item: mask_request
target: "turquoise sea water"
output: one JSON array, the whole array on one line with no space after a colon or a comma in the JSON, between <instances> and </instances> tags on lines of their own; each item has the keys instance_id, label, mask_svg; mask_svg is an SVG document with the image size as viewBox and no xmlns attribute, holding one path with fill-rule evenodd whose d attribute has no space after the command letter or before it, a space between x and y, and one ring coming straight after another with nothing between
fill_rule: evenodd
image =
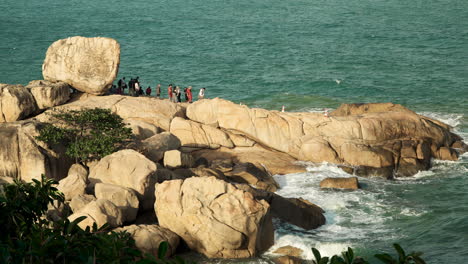
<instances>
[{"instance_id":1,"label":"turquoise sea water","mask_svg":"<svg viewBox=\"0 0 468 264\"><path fill-rule=\"evenodd\" d=\"M392 102L402 104L420 113L442 120L454 126L456 131L466 138L468 133L468 1L456 0L411 1L391 0L274 0L198 1L194 0L148 1L72 0L68 1L2 0L0 6L0 82L25 84L34 79L41 79L41 66L48 46L55 40L72 36L102 36L114 38L121 44L121 61L119 76L139 76L143 87L172 83L182 86L207 87L207 97L221 97L251 106L279 110L283 104L290 111L312 111L339 106L342 102ZM457 162L436 162L433 169L410 180L391 182L362 178L367 187L356 193L341 193L321 192L317 187L320 178L332 175L344 176L332 166L310 167L310 173L277 178L283 187L280 193L287 196L304 196L326 209L328 225L312 232L298 230L283 223L277 223L277 245L288 243L306 247L317 246L334 254L350 244L364 255L371 255L373 249L390 249L392 243L399 240L406 248L424 251L430 263L468 263L468 157L464 156Z\"/></svg>"}]
</instances>

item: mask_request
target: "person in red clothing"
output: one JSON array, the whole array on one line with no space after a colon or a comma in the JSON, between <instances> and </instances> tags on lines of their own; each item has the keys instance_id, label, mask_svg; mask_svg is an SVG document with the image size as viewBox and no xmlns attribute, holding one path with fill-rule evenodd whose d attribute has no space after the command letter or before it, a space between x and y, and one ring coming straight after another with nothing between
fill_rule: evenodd
<instances>
[{"instance_id":1,"label":"person in red clothing","mask_svg":"<svg viewBox=\"0 0 468 264\"><path fill-rule=\"evenodd\" d=\"M191 103L192 103L193 98L192 91L192 86L190 86L187 88L187 92L188 102Z\"/></svg>"},{"instance_id":2,"label":"person in red clothing","mask_svg":"<svg viewBox=\"0 0 468 264\"><path fill-rule=\"evenodd\" d=\"M168 89L168 97L171 102L172 100L173 93L172 84L169 84Z\"/></svg>"},{"instance_id":3,"label":"person in red clothing","mask_svg":"<svg viewBox=\"0 0 468 264\"><path fill-rule=\"evenodd\" d=\"M148 88L146 90L146 95L149 96L151 95L151 92L152 90L150 86L148 86Z\"/></svg>"}]
</instances>

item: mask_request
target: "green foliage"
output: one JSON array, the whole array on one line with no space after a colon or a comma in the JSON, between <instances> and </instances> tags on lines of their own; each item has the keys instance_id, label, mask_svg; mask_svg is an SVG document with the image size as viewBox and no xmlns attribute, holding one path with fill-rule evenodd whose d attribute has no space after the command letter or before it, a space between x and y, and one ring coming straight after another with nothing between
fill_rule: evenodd
<instances>
[{"instance_id":1,"label":"green foliage","mask_svg":"<svg viewBox=\"0 0 468 264\"><path fill-rule=\"evenodd\" d=\"M408 255L406 255L406 254L402 247L398 244L393 244L394 247L397 252L398 256L397 260L390 255L386 253L380 254L376 254L375 257L379 259L382 262L386 264L425 264L425 261L421 258L422 252L412 252Z\"/></svg>"},{"instance_id":2,"label":"green foliage","mask_svg":"<svg viewBox=\"0 0 468 264\"><path fill-rule=\"evenodd\" d=\"M158 255L163 258L157 259L147 254L143 254L135 247L135 242L129 233L123 232L110 232L107 224L98 229L95 223L93 228L81 229L77 224L86 218L82 216L71 222L67 219L51 222L44 218L44 214L47 210L48 204L56 200L63 201L63 194L59 193L53 185L58 183L43 176L41 181L35 180L31 183L23 183L17 180L13 184L4 186L4 192L0 193L0 225L2 229L0 233L0 263L136 263L159 264L185 264L186 262L179 258L168 260L164 258L168 248L167 241L161 244Z\"/></svg>"},{"instance_id":3,"label":"green foliage","mask_svg":"<svg viewBox=\"0 0 468 264\"><path fill-rule=\"evenodd\" d=\"M314 264L368 264L369 262L362 258L355 256L353 250L349 246L347 251L342 252L342 256L333 255L331 258L327 257L322 257L320 253L316 248L312 248L313 253L316 260L311 262ZM423 254L420 252L413 252L408 255L405 254L405 252L399 244L393 244L394 247L398 254L398 259L394 259L391 255L385 253L383 254L376 254L375 257L385 264L425 264L425 262L420 256Z\"/></svg>"},{"instance_id":4,"label":"green foliage","mask_svg":"<svg viewBox=\"0 0 468 264\"><path fill-rule=\"evenodd\" d=\"M40 135L35 138L51 145L54 144L64 144L66 148L66 154L81 163L101 158L114 152L122 145L124 141L130 138L131 134L131 129L125 127L121 117L106 109L94 108L96 109L85 109L80 111L72 110L61 112L56 112L49 114L52 116L51 123L47 123L40 130Z\"/></svg>"}]
</instances>

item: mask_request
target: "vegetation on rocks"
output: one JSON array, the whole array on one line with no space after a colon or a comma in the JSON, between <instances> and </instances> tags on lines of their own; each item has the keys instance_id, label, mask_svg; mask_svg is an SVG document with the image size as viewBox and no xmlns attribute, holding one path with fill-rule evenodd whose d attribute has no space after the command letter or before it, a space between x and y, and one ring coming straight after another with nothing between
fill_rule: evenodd
<instances>
[{"instance_id":1,"label":"vegetation on rocks","mask_svg":"<svg viewBox=\"0 0 468 264\"><path fill-rule=\"evenodd\" d=\"M74 158L76 162L85 163L92 160L99 159L116 151L125 141L131 137L131 129L126 127L120 116L112 113L107 109L94 108L81 110L56 111L51 113L52 119L40 129L40 135L36 138L51 145L56 144L63 144L66 148L66 153L69 157Z\"/></svg>"},{"instance_id":2,"label":"vegetation on rocks","mask_svg":"<svg viewBox=\"0 0 468 264\"><path fill-rule=\"evenodd\" d=\"M97 229L97 226L83 230L77 225L84 217L79 218L71 222L66 219L53 222L46 219L45 215L49 204L55 201L63 202L64 196L53 185L58 183L43 176L41 181L34 180L30 184L15 180L14 184L4 185L0 193L0 225L3 229L0 233L0 263L143 263L147 264L186 263L183 259L168 260L164 259L168 246L166 242L161 243L158 254L158 259L153 256L141 253L135 246L135 242L128 232L109 232L107 224Z\"/></svg>"}]
</instances>

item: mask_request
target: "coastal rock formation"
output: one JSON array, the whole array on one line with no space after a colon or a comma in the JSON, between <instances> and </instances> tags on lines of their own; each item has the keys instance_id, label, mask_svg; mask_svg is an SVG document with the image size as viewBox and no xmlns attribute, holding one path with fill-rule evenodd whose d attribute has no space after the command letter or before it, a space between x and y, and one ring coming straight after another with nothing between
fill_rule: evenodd
<instances>
[{"instance_id":1,"label":"coastal rock formation","mask_svg":"<svg viewBox=\"0 0 468 264\"><path fill-rule=\"evenodd\" d=\"M256 200L265 200L270 206L272 216L307 230L318 228L319 226L324 225L326 221L323 209L307 200L300 198L285 198L272 192L253 188L251 186L244 184L236 184L236 187L252 194Z\"/></svg>"},{"instance_id":2,"label":"coastal rock formation","mask_svg":"<svg viewBox=\"0 0 468 264\"><path fill-rule=\"evenodd\" d=\"M88 227L92 228L93 224L96 223L98 228L107 223L112 227L117 227L121 226L123 222L123 218L121 210L114 204L108 200L104 199L98 199L89 203L78 211L68 217L69 221L73 221L82 216L86 216L86 218L77 225L84 229Z\"/></svg>"},{"instance_id":3,"label":"coastal rock formation","mask_svg":"<svg viewBox=\"0 0 468 264\"><path fill-rule=\"evenodd\" d=\"M160 225L176 233L187 243L190 248L211 258L245 258L255 256L265 250L273 244L273 231L268 202L255 200L250 193L243 191L230 184L212 177L194 177L184 180L178 180L166 181L156 186L156 197L155 210Z\"/></svg>"},{"instance_id":4,"label":"coastal rock formation","mask_svg":"<svg viewBox=\"0 0 468 264\"><path fill-rule=\"evenodd\" d=\"M259 189L275 192L279 188L278 184L268 172L266 169L260 166L256 166L255 164L249 162L247 163L239 163L233 166L232 170L225 172L225 175L231 180L235 182L242 183L246 183L250 184Z\"/></svg>"},{"instance_id":5,"label":"coastal rock formation","mask_svg":"<svg viewBox=\"0 0 468 264\"><path fill-rule=\"evenodd\" d=\"M108 183L130 188L136 191L138 197L140 202L144 207L145 201L150 204L154 202L154 193L151 189L153 184L151 180L152 176L156 173L157 167L155 163L149 160L141 154L133 150L127 149L116 152L103 158L94 166L90 170L89 178L90 186L94 187L96 183Z\"/></svg>"},{"instance_id":6,"label":"coastal rock formation","mask_svg":"<svg viewBox=\"0 0 468 264\"><path fill-rule=\"evenodd\" d=\"M66 103L70 98L70 94L71 86L64 82L53 82L42 80L35 80L30 82L26 87L30 91L34 98L37 104L39 110L42 110Z\"/></svg>"},{"instance_id":7,"label":"coastal rock formation","mask_svg":"<svg viewBox=\"0 0 468 264\"><path fill-rule=\"evenodd\" d=\"M139 201L135 191L129 188L124 187L112 184L100 183L95 184L95 195L97 199L106 199L110 201L118 207L122 211L123 221L128 222L133 222L136 218L139 206Z\"/></svg>"},{"instance_id":8,"label":"coastal rock formation","mask_svg":"<svg viewBox=\"0 0 468 264\"><path fill-rule=\"evenodd\" d=\"M118 95L102 96L95 96L87 94L78 94L73 97L68 104L56 107L57 110L79 110L87 108L100 108L109 109L114 113L126 120L140 120L153 125L165 131L169 131L172 119L176 117L184 117L185 115L184 108L175 103L172 103L167 100L161 100L156 98L144 97L134 97ZM48 120L47 114L42 114L36 117L37 120L44 122Z\"/></svg>"},{"instance_id":9,"label":"coastal rock formation","mask_svg":"<svg viewBox=\"0 0 468 264\"><path fill-rule=\"evenodd\" d=\"M181 145L180 140L169 132L162 132L139 142L136 142L130 147L138 151L154 162L160 162L164 157L164 152L171 150L177 150Z\"/></svg>"},{"instance_id":10,"label":"coastal rock formation","mask_svg":"<svg viewBox=\"0 0 468 264\"><path fill-rule=\"evenodd\" d=\"M152 124L148 123L144 121L131 119L126 119L122 121L131 129L134 136L137 140L144 140L153 136L159 133L159 128L156 126Z\"/></svg>"},{"instance_id":11,"label":"coastal rock formation","mask_svg":"<svg viewBox=\"0 0 468 264\"><path fill-rule=\"evenodd\" d=\"M234 147L233 143L227 134L220 130L214 127L183 119L183 118L176 117L172 120L170 128L170 132L180 139L181 145L185 147L202 148L207 148L216 149L222 146L230 148Z\"/></svg>"},{"instance_id":12,"label":"coastal rock formation","mask_svg":"<svg viewBox=\"0 0 468 264\"><path fill-rule=\"evenodd\" d=\"M72 198L81 194L85 194L85 190L87 185L88 174L88 170L83 166L79 164L73 164L70 168L67 177L59 181L57 189L64 194L65 200L69 201L73 199Z\"/></svg>"},{"instance_id":13,"label":"coastal rock formation","mask_svg":"<svg viewBox=\"0 0 468 264\"><path fill-rule=\"evenodd\" d=\"M35 136L39 136L38 129L41 125L37 122L28 120L8 123L0 123L0 177L3 176L20 179L29 183L33 179L41 179L41 173L52 179L60 180L66 176L71 165L72 161L65 156L65 151L59 147L52 149L42 142L35 139Z\"/></svg>"},{"instance_id":14,"label":"coastal rock formation","mask_svg":"<svg viewBox=\"0 0 468 264\"><path fill-rule=\"evenodd\" d=\"M136 247L144 253L150 254L158 258L158 249L161 242L166 241L168 242L169 246L165 257L169 257L174 254L179 244L180 238L176 234L165 228L161 227L157 225L132 225L123 227L114 229L115 232L120 232L124 231L130 233L135 242Z\"/></svg>"},{"instance_id":15,"label":"coastal rock formation","mask_svg":"<svg viewBox=\"0 0 468 264\"><path fill-rule=\"evenodd\" d=\"M117 75L120 61L120 45L113 39L100 37L88 38L77 36L56 41L48 48L44 62L42 66L42 72L45 80L66 82L78 90L84 92L97 95L105 94L111 87L113 82Z\"/></svg>"},{"instance_id":16,"label":"coastal rock formation","mask_svg":"<svg viewBox=\"0 0 468 264\"><path fill-rule=\"evenodd\" d=\"M351 177L347 178L327 178L321 181L320 184L320 188L329 188L348 189L355 190L359 188L359 184L358 179L357 177Z\"/></svg>"},{"instance_id":17,"label":"coastal rock formation","mask_svg":"<svg viewBox=\"0 0 468 264\"><path fill-rule=\"evenodd\" d=\"M179 150L169 150L171 151L166 151L164 154L164 166L168 168L174 169L179 168L189 168L193 166L194 165L194 161L193 157L189 154L180 152Z\"/></svg>"},{"instance_id":18,"label":"coastal rock formation","mask_svg":"<svg viewBox=\"0 0 468 264\"><path fill-rule=\"evenodd\" d=\"M344 105L328 117L318 113L285 113L241 106L228 101L216 98L212 100L202 100L188 106L186 111L187 117L194 121L230 132L240 134L268 148L287 153L296 159L315 162L327 162L349 166L355 168L354 172L358 174L374 174L389 178L395 176L408 176L414 174L419 169L428 169L431 157L455 158L451 155L435 155L441 147L449 147L461 138L449 131L450 127L440 122L419 115L399 105L387 104L374 104ZM405 156L405 148L412 148L418 156L409 158Z\"/></svg>"},{"instance_id":19,"label":"coastal rock formation","mask_svg":"<svg viewBox=\"0 0 468 264\"><path fill-rule=\"evenodd\" d=\"M11 122L21 120L35 112L37 110L37 106L33 97L29 90L22 85L18 85L0 84L0 122Z\"/></svg>"},{"instance_id":20,"label":"coastal rock formation","mask_svg":"<svg viewBox=\"0 0 468 264\"><path fill-rule=\"evenodd\" d=\"M70 207L73 212L75 213L79 211L91 202L96 200L95 196L86 194L79 194L81 195L74 196L71 200L69 204Z\"/></svg>"}]
</instances>

